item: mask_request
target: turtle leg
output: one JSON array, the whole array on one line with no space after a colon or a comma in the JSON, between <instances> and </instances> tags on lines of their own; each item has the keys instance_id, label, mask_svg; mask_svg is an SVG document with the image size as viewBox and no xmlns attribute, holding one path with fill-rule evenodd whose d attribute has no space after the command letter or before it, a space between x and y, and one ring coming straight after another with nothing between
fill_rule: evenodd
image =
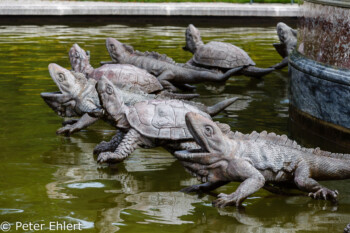
<instances>
[{"instance_id":1,"label":"turtle leg","mask_svg":"<svg viewBox=\"0 0 350 233\"><path fill-rule=\"evenodd\" d=\"M123 139L125 134L125 133L121 131L117 131L116 136L115 134L109 142L103 141L97 145L94 149L93 153L97 155L98 155L103 152L112 151L114 151L119 145Z\"/></svg>"},{"instance_id":2,"label":"turtle leg","mask_svg":"<svg viewBox=\"0 0 350 233\"><path fill-rule=\"evenodd\" d=\"M61 128L56 131L57 134L64 134L68 136L89 126L99 120L96 118L90 117L86 112L76 123L72 124L73 125L68 124Z\"/></svg>"},{"instance_id":3,"label":"turtle leg","mask_svg":"<svg viewBox=\"0 0 350 233\"><path fill-rule=\"evenodd\" d=\"M178 88L172 84L169 80L172 80L174 76L174 73L172 71L168 70L167 70L163 72L158 76L159 83L160 82L164 88L168 90L173 92L177 92L178 90Z\"/></svg>"},{"instance_id":4,"label":"turtle leg","mask_svg":"<svg viewBox=\"0 0 350 233\"><path fill-rule=\"evenodd\" d=\"M249 66L242 70L242 74L246 76L252 77L259 78L270 73L276 69L271 67L269 68L260 68L253 66Z\"/></svg>"},{"instance_id":5,"label":"turtle leg","mask_svg":"<svg viewBox=\"0 0 350 233\"><path fill-rule=\"evenodd\" d=\"M289 61L288 58L289 57L285 57L281 62L276 64L270 67L275 69L277 69L275 70L281 69L287 66L288 66Z\"/></svg>"},{"instance_id":6,"label":"turtle leg","mask_svg":"<svg viewBox=\"0 0 350 233\"><path fill-rule=\"evenodd\" d=\"M106 162L111 163L115 163L120 162L127 158L138 146L142 144L141 137L142 137L136 130L132 129L130 129L127 134L126 134L117 148L114 152L106 152L100 153L97 159L97 162L100 163Z\"/></svg>"}]
</instances>

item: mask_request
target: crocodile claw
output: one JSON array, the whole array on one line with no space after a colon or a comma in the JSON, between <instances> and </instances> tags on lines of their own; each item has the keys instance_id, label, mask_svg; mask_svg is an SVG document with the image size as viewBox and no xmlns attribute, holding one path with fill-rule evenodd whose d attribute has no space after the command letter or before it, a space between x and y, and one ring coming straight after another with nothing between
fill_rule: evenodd
<instances>
[{"instance_id":1,"label":"crocodile claw","mask_svg":"<svg viewBox=\"0 0 350 233\"><path fill-rule=\"evenodd\" d=\"M188 193L195 192L199 192L200 190L200 185L191 185L193 186L189 186L180 190L180 192Z\"/></svg>"},{"instance_id":2,"label":"crocodile claw","mask_svg":"<svg viewBox=\"0 0 350 233\"><path fill-rule=\"evenodd\" d=\"M308 196L314 199L330 200L331 202L336 203L337 203L338 199L337 201L338 194L339 194L337 190L333 190L335 191L326 188L322 188L318 190L319 191L309 193Z\"/></svg>"},{"instance_id":3,"label":"crocodile claw","mask_svg":"<svg viewBox=\"0 0 350 233\"><path fill-rule=\"evenodd\" d=\"M229 195L222 193L221 192L218 196L218 199L214 200L212 203L214 207L222 208L227 206L231 206L234 205L239 206L240 203L238 199L234 193Z\"/></svg>"}]
</instances>

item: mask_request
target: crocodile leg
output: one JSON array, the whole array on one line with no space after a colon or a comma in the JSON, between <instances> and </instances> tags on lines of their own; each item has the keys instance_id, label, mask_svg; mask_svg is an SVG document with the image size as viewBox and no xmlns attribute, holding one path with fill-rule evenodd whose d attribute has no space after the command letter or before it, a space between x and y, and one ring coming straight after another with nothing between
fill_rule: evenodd
<instances>
[{"instance_id":1,"label":"crocodile leg","mask_svg":"<svg viewBox=\"0 0 350 233\"><path fill-rule=\"evenodd\" d=\"M192 91L196 89L196 86L191 85L187 84L175 84L173 85L180 89L184 91Z\"/></svg>"},{"instance_id":2,"label":"crocodile leg","mask_svg":"<svg viewBox=\"0 0 350 233\"><path fill-rule=\"evenodd\" d=\"M71 125L76 123L77 121L78 123L78 119L69 119L71 120L67 120L63 122L62 121L62 126Z\"/></svg>"},{"instance_id":3,"label":"crocodile leg","mask_svg":"<svg viewBox=\"0 0 350 233\"><path fill-rule=\"evenodd\" d=\"M234 176L239 175L240 180L244 180L239 186L236 191L231 194L226 194L222 193L218 195L218 200L213 201L213 205L220 208L230 205L240 206L243 201L249 196L259 190L259 189L264 187L265 183L265 179L263 175L247 161L238 161L238 163L231 164L231 168L228 169L228 173L232 172L231 176L234 175Z\"/></svg>"},{"instance_id":4,"label":"crocodile leg","mask_svg":"<svg viewBox=\"0 0 350 233\"><path fill-rule=\"evenodd\" d=\"M218 181L216 182L207 182L202 184L194 185L190 186L180 190L182 192L188 193L193 192L208 192L220 187L229 183L229 181Z\"/></svg>"},{"instance_id":5,"label":"crocodile leg","mask_svg":"<svg viewBox=\"0 0 350 233\"><path fill-rule=\"evenodd\" d=\"M116 134L112 138L109 142L103 141L97 145L94 149L93 153L96 155L98 155L103 152L112 151L113 151L116 149L123 139L125 134L124 132L118 130Z\"/></svg>"},{"instance_id":6,"label":"crocodile leg","mask_svg":"<svg viewBox=\"0 0 350 233\"><path fill-rule=\"evenodd\" d=\"M120 162L127 158L132 152L142 144L141 137L142 137L136 130L132 129L130 129L127 134L126 134L117 148L114 152L106 152L100 153L97 159L97 162L100 163L106 162L111 163L115 163Z\"/></svg>"},{"instance_id":7,"label":"crocodile leg","mask_svg":"<svg viewBox=\"0 0 350 233\"><path fill-rule=\"evenodd\" d=\"M309 192L309 196L313 198L314 199L322 199L327 200L327 199L335 203L337 203L338 190L334 190L334 191L322 186L315 180L311 178L311 174L310 169L306 162L300 162L295 172L295 174L294 181L298 188L302 190L303 191Z\"/></svg>"},{"instance_id":8,"label":"crocodile leg","mask_svg":"<svg viewBox=\"0 0 350 233\"><path fill-rule=\"evenodd\" d=\"M68 136L89 126L99 120L96 118L90 117L86 112L77 122L72 125L66 125L55 132L58 134L64 134Z\"/></svg>"},{"instance_id":9,"label":"crocodile leg","mask_svg":"<svg viewBox=\"0 0 350 233\"><path fill-rule=\"evenodd\" d=\"M177 92L178 90L178 88L172 84L169 80L172 80L174 77L174 73L172 71L168 70L167 70L163 72L157 77L159 81L165 89L166 89L173 92Z\"/></svg>"}]
</instances>

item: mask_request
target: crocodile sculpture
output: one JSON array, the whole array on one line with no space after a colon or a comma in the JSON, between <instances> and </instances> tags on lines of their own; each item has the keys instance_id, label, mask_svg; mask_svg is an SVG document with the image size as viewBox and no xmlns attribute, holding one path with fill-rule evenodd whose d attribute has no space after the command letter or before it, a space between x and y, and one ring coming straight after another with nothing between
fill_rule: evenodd
<instances>
[{"instance_id":1,"label":"crocodile sculpture","mask_svg":"<svg viewBox=\"0 0 350 233\"><path fill-rule=\"evenodd\" d=\"M146 93L161 94L165 94L175 98L177 98L177 95L172 93L167 92L160 83L157 78L152 75L145 70L132 65L126 64L106 64L100 67L95 69L91 66L90 61L90 53L82 49L78 44L74 44L71 48L69 52L69 56L71 65L73 71L85 74L87 78L92 78L97 81L103 76L107 77L114 82L113 84L121 88L127 86L132 89L136 89ZM188 98L189 99L200 96L197 94L187 94ZM182 94L181 97L182 98L186 95Z\"/></svg>"},{"instance_id":2,"label":"crocodile sculpture","mask_svg":"<svg viewBox=\"0 0 350 233\"><path fill-rule=\"evenodd\" d=\"M191 65L202 67L218 69L224 71L241 66L245 66L245 68L240 70L237 75L241 74L252 77L261 77L270 73L276 69L272 68L261 68L255 67L255 63L244 50L232 44L223 42L217 42L213 41L206 44L204 44L200 36L200 32L194 25L190 24L187 28L185 34L186 42L186 46L183 47L183 49L189 51L195 55L187 62Z\"/></svg>"},{"instance_id":3,"label":"crocodile sculpture","mask_svg":"<svg viewBox=\"0 0 350 233\"><path fill-rule=\"evenodd\" d=\"M106 46L113 62L123 64L130 64L146 70L157 77L159 81L165 88L176 91L178 87L183 87L184 84L192 84L204 82L224 82L231 76L235 74L245 67L243 65L229 70L223 74L219 72L212 71L202 68L198 68L188 65L178 64L170 58L164 55L161 55L155 52L148 53L148 52L143 53L135 50L130 46L122 43L113 38L107 38L106 42Z\"/></svg>"},{"instance_id":4,"label":"crocodile sculpture","mask_svg":"<svg viewBox=\"0 0 350 233\"><path fill-rule=\"evenodd\" d=\"M56 64L49 64L49 73L61 92L41 93L42 97L57 114L63 117L67 117L82 116L78 121L68 121L64 123L64 127L57 130L57 134L64 134L69 135L89 126L99 119L91 117L86 113L101 106L95 87L97 81L93 79L86 79L82 73L72 72ZM158 95L148 94L133 88L129 89L125 85L123 90L118 88L118 92L125 104L129 106L145 100L160 99L171 99L172 96L168 96L166 92ZM197 102L191 101L185 101L185 103L195 106L210 115L215 115L237 100L237 98L229 98L209 107ZM114 76L108 78L113 84L115 86L113 82ZM177 94L175 95L179 96L182 94Z\"/></svg>"},{"instance_id":5,"label":"crocodile sculpture","mask_svg":"<svg viewBox=\"0 0 350 233\"><path fill-rule=\"evenodd\" d=\"M318 148L314 149L308 149L300 146L285 135L279 136L273 133L266 134L266 130L261 133L253 132L247 135L237 132L229 132L229 127L224 130L218 127L214 122L195 113L188 113L185 118L187 126L196 142L201 146L201 150L194 150L178 151L174 154L191 173L196 175L199 180L206 183L189 187L183 190L188 192L199 191L209 191L233 181L242 182L234 193L227 195L222 193L218 195L218 199L213 202L214 206L221 207L232 205L240 206L243 201L249 196L262 188L272 191L277 188L285 185L309 193L309 196L315 199L322 199L337 202L338 191L327 188L319 184L316 180L337 180L350 178L350 154L337 154L323 151Z\"/></svg>"},{"instance_id":6,"label":"crocodile sculpture","mask_svg":"<svg viewBox=\"0 0 350 233\"><path fill-rule=\"evenodd\" d=\"M274 43L273 45L278 53L280 54L283 59L281 62L273 66L272 67L276 69L281 69L287 66L288 66L288 57L291 52L296 48L297 42L297 30L293 29L284 23L280 21L277 25L276 29L278 37L279 37L280 43Z\"/></svg>"}]
</instances>

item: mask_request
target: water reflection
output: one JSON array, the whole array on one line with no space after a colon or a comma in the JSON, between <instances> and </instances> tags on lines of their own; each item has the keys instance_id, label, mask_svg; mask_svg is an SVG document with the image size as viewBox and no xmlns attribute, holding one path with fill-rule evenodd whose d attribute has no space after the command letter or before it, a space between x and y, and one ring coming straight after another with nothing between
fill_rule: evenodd
<instances>
[{"instance_id":1,"label":"water reflection","mask_svg":"<svg viewBox=\"0 0 350 233\"><path fill-rule=\"evenodd\" d=\"M57 90L48 74L47 65L53 61L69 69L68 49L76 42L91 52L91 64L97 68L100 60L110 60L104 44L106 38L112 36L142 51L156 51L167 54L178 62L187 62L193 55L180 49L185 45L184 32L187 25L173 26L159 26L151 24L139 28L113 24L104 26L72 27L59 25L43 26L4 26L0 28L0 90L1 94L0 103L0 158L2 166L0 176L0 221L46 222L65 219L74 223L81 222L87 232L114 232L120 230L124 232L284 232L288 231L341 232L349 220L350 194L349 181L325 182L326 187L339 190L341 199L337 211L327 203L315 201L305 197L288 197L272 195L264 191L257 192L245 202L246 208L243 213L233 208L221 210L211 206L212 196L179 193L180 188L197 183L172 156L160 148L149 150L138 150L123 163L110 167L97 164L91 152L97 143L111 138L116 130L101 121L69 138L54 134L62 121L40 98L40 92ZM266 130L281 134L288 134L288 70L284 69L270 74L260 81L241 76L231 78L225 85L199 84L196 90L202 95L198 100L209 105L228 97L241 96L249 98L235 103L215 118L244 133ZM246 50L259 67L267 67L278 62L280 58L271 45L278 40L274 27L236 27L227 25L222 28L199 26L204 42L215 40L232 43ZM217 192L231 193L236 189L237 182L220 188ZM308 146L325 146L314 144Z\"/></svg>"}]
</instances>

